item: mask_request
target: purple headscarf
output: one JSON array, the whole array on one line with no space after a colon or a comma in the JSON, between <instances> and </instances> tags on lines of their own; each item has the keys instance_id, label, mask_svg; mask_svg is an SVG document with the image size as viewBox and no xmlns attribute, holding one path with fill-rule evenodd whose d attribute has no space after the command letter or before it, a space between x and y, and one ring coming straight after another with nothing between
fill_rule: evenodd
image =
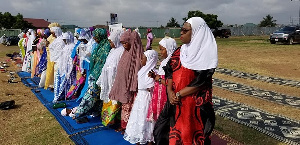
<instances>
[{"instance_id":1,"label":"purple headscarf","mask_svg":"<svg viewBox=\"0 0 300 145\"><path fill-rule=\"evenodd\" d=\"M44 36L45 34L48 38L51 34L51 33L49 29L45 29L44 32Z\"/></svg>"}]
</instances>

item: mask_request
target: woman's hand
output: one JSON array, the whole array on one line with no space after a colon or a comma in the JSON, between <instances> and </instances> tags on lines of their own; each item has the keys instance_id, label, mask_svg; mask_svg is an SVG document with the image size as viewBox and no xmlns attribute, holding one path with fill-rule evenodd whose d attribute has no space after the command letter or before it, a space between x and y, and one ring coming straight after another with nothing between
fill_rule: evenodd
<instances>
[{"instance_id":1,"label":"woman's hand","mask_svg":"<svg viewBox=\"0 0 300 145\"><path fill-rule=\"evenodd\" d=\"M148 77L155 79L156 75L157 76L153 70L150 70L148 74Z\"/></svg>"},{"instance_id":2,"label":"woman's hand","mask_svg":"<svg viewBox=\"0 0 300 145\"><path fill-rule=\"evenodd\" d=\"M168 96L169 100L172 105L176 105L180 103L180 98L177 98L175 92L173 90L169 90L168 92Z\"/></svg>"}]
</instances>

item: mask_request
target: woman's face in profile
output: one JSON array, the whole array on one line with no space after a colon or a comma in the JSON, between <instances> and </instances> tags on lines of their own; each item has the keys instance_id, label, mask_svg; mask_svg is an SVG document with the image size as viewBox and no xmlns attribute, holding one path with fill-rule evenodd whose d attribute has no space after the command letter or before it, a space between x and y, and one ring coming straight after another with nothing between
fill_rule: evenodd
<instances>
[{"instance_id":1,"label":"woman's face in profile","mask_svg":"<svg viewBox=\"0 0 300 145\"><path fill-rule=\"evenodd\" d=\"M52 36L56 38L55 32L51 32Z\"/></svg>"},{"instance_id":2,"label":"woman's face in profile","mask_svg":"<svg viewBox=\"0 0 300 145\"><path fill-rule=\"evenodd\" d=\"M111 48L116 48L113 42L109 39L109 41Z\"/></svg>"},{"instance_id":3,"label":"woman's face in profile","mask_svg":"<svg viewBox=\"0 0 300 145\"><path fill-rule=\"evenodd\" d=\"M94 40L95 40L95 42L99 44L101 42L96 37L93 37ZM84 40L82 40L84 42L87 41L84 39ZM87 44L86 42L85 44ZM85 40L85 41L84 41Z\"/></svg>"},{"instance_id":4,"label":"woman's face in profile","mask_svg":"<svg viewBox=\"0 0 300 145\"><path fill-rule=\"evenodd\" d=\"M168 55L167 52L166 48L160 45L159 46L161 56L163 59L167 58Z\"/></svg>"},{"instance_id":5,"label":"woman's face in profile","mask_svg":"<svg viewBox=\"0 0 300 145\"><path fill-rule=\"evenodd\" d=\"M147 57L143 54L141 61L142 66L145 66L147 61Z\"/></svg>"},{"instance_id":6,"label":"woman's face in profile","mask_svg":"<svg viewBox=\"0 0 300 145\"><path fill-rule=\"evenodd\" d=\"M132 45L128 42L122 41L121 42L125 50L129 51L131 46Z\"/></svg>"},{"instance_id":7,"label":"woman's face in profile","mask_svg":"<svg viewBox=\"0 0 300 145\"><path fill-rule=\"evenodd\" d=\"M181 40L183 44L187 44L190 43L192 34L192 28L190 24L186 22L185 22L182 28L181 29L180 35L181 34L180 40Z\"/></svg>"}]
</instances>

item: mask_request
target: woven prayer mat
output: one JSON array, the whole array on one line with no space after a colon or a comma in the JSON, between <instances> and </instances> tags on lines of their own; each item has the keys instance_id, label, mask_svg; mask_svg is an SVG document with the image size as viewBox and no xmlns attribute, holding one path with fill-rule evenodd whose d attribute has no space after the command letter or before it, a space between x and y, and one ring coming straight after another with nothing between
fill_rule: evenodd
<instances>
[{"instance_id":1,"label":"woven prayer mat","mask_svg":"<svg viewBox=\"0 0 300 145\"><path fill-rule=\"evenodd\" d=\"M255 129L267 135L285 143L298 145L300 142L300 125L299 121L296 121L282 116L269 113L255 108L231 101L214 96L213 98L214 106L216 114L229 119L237 123L242 124Z\"/></svg>"},{"instance_id":2,"label":"woven prayer mat","mask_svg":"<svg viewBox=\"0 0 300 145\"><path fill-rule=\"evenodd\" d=\"M108 127L97 127L99 128L91 129L89 130L84 132L78 133L74 135L71 135L70 138L76 145L84 145L82 144L91 145L130 145L130 143L124 140L122 135L119 133ZM229 145L227 144L234 145L241 145L243 144L225 135L218 131L213 131L211 138L211 144L214 145Z\"/></svg>"},{"instance_id":3,"label":"woven prayer mat","mask_svg":"<svg viewBox=\"0 0 300 145\"><path fill-rule=\"evenodd\" d=\"M102 127L103 126L99 115L99 117L94 117L88 116L88 122L86 123L79 124L69 116L63 116L62 117L61 112L64 108L53 109L53 104L51 103L47 104L45 106L52 114L64 129L69 135L81 132L88 130L92 128L98 127ZM79 103L74 101L69 101L67 102L66 103L66 107L70 109L79 105Z\"/></svg>"},{"instance_id":4,"label":"woven prayer mat","mask_svg":"<svg viewBox=\"0 0 300 145\"><path fill-rule=\"evenodd\" d=\"M274 77L264 76L258 74L254 74L232 70L224 68L216 68L216 70L215 71L219 73L232 76L246 79L257 80L266 82L276 84L300 88L300 81L290 80L285 79L281 78Z\"/></svg>"},{"instance_id":5,"label":"woven prayer mat","mask_svg":"<svg viewBox=\"0 0 300 145\"><path fill-rule=\"evenodd\" d=\"M54 97L54 93L49 90L47 90L40 88L34 88L36 89L31 89L31 90L33 93L40 101L43 105L47 104L52 103Z\"/></svg>"},{"instance_id":6,"label":"woven prayer mat","mask_svg":"<svg viewBox=\"0 0 300 145\"><path fill-rule=\"evenodd\" d=\"M89 129L95 127L103 126L100 120L100 117L94 117L88 116L88 118L89 122L81 124L75 123L77 122L70 117L68 116L62 116L61 114L61 110L65 108L63 108L53 109L53 105L52 101L54 97L54 93L49 90L45 90L40 88L38 89L32 89L32 91L41 102L52 114L60 124L65 130L67 133L68 134L72 134L84 131ZM60 101L66 103L66 107L72 109L70 108L76 107L78 106L80 102L76 102L75 100L71 101Z\"/></svg>"},{"instance_id":7,"label":"woven prayer mat","mask_svg":"<svg viewBox=\"0 0 300 145\"><path fill-rule=\"evenodd\" d=\"M17 73L20 78L30 78L31 77L31 73L22 71L18 71Z\"/></svg>"},{"instance_id":8,"label":"woven prayer mat","mask_svg":"<svg viewBox=\"0 0 300 145\"><path fill-rule=\"evenodd\" d=\"M18 76L22 79L21 80L25 86L32 88L37 88L39 84L40 80L40 79L39 77L35 77L31 78L31 73L22 71L18 71L20 72L17 72Z\"/></svg>"},{"instance_id":9,"label":"woven prayer mat","mask_svg":"<svg viewBox=\"0 0 300 145\"><path fill-rule=\"evenodd\" d=\"M77 145L131 145L131 144L123 139L123 135L119 132L117 132L114 130L108 127L100 127L93 129L73 135L70 136L70 139Z\"/></svg>"},{"instance_id":10,"label":"woven prayer mat","mask_svg":"<svg viewBox=\"0 0 300 145\"><path fill-rule=\"evenodd\" d=\"M213 86L217 87L234 92L241 93L239 94L247 95L252 97L256 97L262 99L268 100L268 101L277 103L290 106L293 107L300 108L300 97L289 96L284 94L279 93L272 91L264 90L241 84L227 81L215 78L213 80Z\"/></svg>"},{"instance_id":11,"label":"woven prayer mat","mask_svg":"<svg viewBox=\"0 0 300 145\"><path fill-rule=\"evenodd\" d=\"M25 86L32 88L37 88L39 85L40 78L39 77L35 77L33 78L21 78L21 80Z\"/></svg>"}]
</instances>

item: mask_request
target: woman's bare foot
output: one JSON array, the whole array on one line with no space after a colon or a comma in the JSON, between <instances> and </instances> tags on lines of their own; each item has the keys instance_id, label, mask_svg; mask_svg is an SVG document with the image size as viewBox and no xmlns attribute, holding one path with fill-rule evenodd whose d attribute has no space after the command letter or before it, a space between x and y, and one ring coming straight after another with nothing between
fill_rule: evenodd
<instances>
[{"instance_id":1,"label":"woman's bare foot","mask_svg":"<svg viewBox=\"0 0 300 145\"><path fill-rule=\"evenodd\" d=\"M122 136L125 132L125 129L124 129L120 127L121 128L119 128L114 131L119 132L121 132Z\"/></svg>"},{"instance_id":2,"label":"woman's bare foot","mask_svg":"<svg viewBox=\"0 0 300 145\"><path fill-rule=\"evenodd\" d=\"M124 135L125 133L125 128L122 132L121 130L121 134Z\"/></svg>"}]
</instances>

